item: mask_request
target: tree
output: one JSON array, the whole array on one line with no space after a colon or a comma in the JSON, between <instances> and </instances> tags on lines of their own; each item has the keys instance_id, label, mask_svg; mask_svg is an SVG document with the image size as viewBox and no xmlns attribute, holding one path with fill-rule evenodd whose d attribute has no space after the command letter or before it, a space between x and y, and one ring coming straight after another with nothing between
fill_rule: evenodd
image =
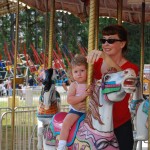
<instances>
[{"instance_id":1,"label":"tree","mask_svg":"<svg viewBox=\"0 0 150 150\"><path fill-rule=\"evenodd\" d=\"M79 42L81 42L84 47L88 47L88 19L85 23L81 23L80 20L71 14L66 12L56 12L55 25L54 39L55 43L57 41L62 49L63 49L64 44L72 54L80 53L77 44ZM19 15L19 48L18 52L22 53L22 43L25 43L27 48L27 52L31 55L31 59L33 54L30 47L30 44L34 44L35 47L38 53L45 49L45 40L49 41L47 35L47 39L45 39L45 30L49 31L49 25L47 29L45 29L45 15L33 9L26 9L25 11L21 11ZM131 60L133 62L139 65L140 63L140 39L141 35L140 33L141 29L141 25L130 24L124 22L123 25L127 30L129 34L129 38L128 49L130 53L126 57ZM8 50L12 50L11 46L11 42L15 36L15 15L13 14L8 14L0 18L1 21L2 19L2 24L0 24L0 36L1 40L0 45L0 53L4 54L3 53L3 46L5 41L10 46ZM150 42L149 37L150 31L149 29L150 25L148 22L145 27L145 57L144 59L145 63L150 63L149 61L150 51L149 53ZM105 17L106 18L100 18L99 21L99 30L100 28L99 39L102 35L101 34L101 29L108 25L113 24L117 24L117 20L113 18L109 18ZM99 44L99 48L101 49L101 44ZM50 13L48 13L48 18L50 15ZM55 49L55 45L54 43L54 47ZM47 33L49 36L48 32Z\"/></svg>"}]
</instances>

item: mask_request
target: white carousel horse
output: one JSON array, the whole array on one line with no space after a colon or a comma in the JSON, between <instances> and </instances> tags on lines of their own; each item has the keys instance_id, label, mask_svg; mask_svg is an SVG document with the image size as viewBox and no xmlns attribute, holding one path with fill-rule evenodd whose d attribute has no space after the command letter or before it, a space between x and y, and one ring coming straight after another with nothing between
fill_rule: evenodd
<instances>
[{"instance_id":1,"label":"white carousel horse","mask_svg":"<svg viewBox=\"0 0 150 150\"><path fill-rule=\"evenodd\" d=\"M130 105L130 109L132 116L133 114L133 119L134 127L136 132L135 133L135 138L134 136L135 141L144 141L148 140L148 128L147 124L148 120L149 101L148 98L146 99L143 98L142 90L141 87L142 89L139 78L138 80L138 84L136 85L136 89L134 93L133 94L132 101L131 99Z\"/></svg>"},{"instance_id":2,"label":"white carousel horse","mask_svg":"<svg viewBox=\"0 0 150 150\"><path fill-rule=\"evenodd\" d=\"M50 69L44 70L44 71L38 78L42 81L43 85L43 87L40 98L40 102L37 113L38 123L38 129L37 134L38 138L38 142L37 146L38 150L42 150L43 146L43 131L47 129L47 126L51 120L54 114L56 114L59 110L59 105L58 103L60 99L59 93L57 92L55 88L54 79L56 75L55 76L55 72L51 67Z\"/></svg>"},{"instance_id":3,"label":"white carousel horse","mask_svg":"<svg viewBox=\"0 0 150 150\"><path fill-rule=\"evenodd\" d=\"M130 92L132 93L135 89L136 80L134 71L129 69L127 70L115 73L109 73L105 74L102 80L96 81L94 82L93 87L93 95L90 97L89 110L86 115L81 116L78 121L74 124L70 131L69 137L68 138L67 145L69 150L105 150L119 150L119 148L118 143L113 131L113 124L112 115L113 103L116 102L123 100L126 94L126 92ZM63 120L67 113L63 112L62 112L55 114L52 121L50 125L49 136L54 141L53 137L56 136L56 147L52 145L43 148L45 149L43 150L56 149L58 143L60 130L61 130L61 127ZM132 87L132 89L128 90L128 86Z\"/></svg>"}]
</instances>

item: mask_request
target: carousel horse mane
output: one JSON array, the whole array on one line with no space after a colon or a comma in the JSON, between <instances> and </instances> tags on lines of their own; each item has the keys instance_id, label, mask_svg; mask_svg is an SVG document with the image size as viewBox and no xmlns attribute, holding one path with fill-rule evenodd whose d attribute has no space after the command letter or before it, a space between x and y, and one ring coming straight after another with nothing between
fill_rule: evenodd
<instances>
[{"instance_id":1,"label":"carousel horse mane","mask_svg":"<svg viewBox=\"0 0 150 150\"><path fill-rule=\"evenodd\" d=\"M92 117L94 117L94 119L98 120L100 124L104 124L103 123L101 120L99 112L98 107L102 107L103 106L99 104L99 92L100 86L97 86L96 84L97 80L94 80L93 84L92 85L92 91L93 93L91 97L90 96L89 109L86 115L85 122L88 124L90 128L94 129L92 123Z\"/></svg>"},{"instance_id":2,"label":"carousel horse mane","mask_svg":"<svg viewBox=\"0 0 150 150\"><path fill-rule=\"evenodd\" d=\"M104 106L100 104L99 101L99 91L101 86L102 86L101 84L104 84L105 80L105 78L107 75L108 74L114 73L118 72L114 69L116 68L110 68L112 69L108 70L108 72L103 75L102 79L102 83L99 82L98 80L94 79L92 86L92 91L93 93L91 97L90 96L89 109L86 115L85 121L89 126L90 128L94 129L93 125L92 124L92 117L98 121L99 123L99 124L103 125L104 123L102 121L100 116L102 116L99 113L99 107L100 107Z\"/></svg>"},{"instance_id":3,"label":"carousel horse mane","mask_svg":"<svg viewBox=\"0 0 150 150\"><path fill-rule=\"evenodd\" d=\"M45 74L44 77L45 77L42 82L44 86L44 91L46 92L50 90L48 89L50 89L53 82L52 81L53 72L53 68L52 68L45 70Z\"/></svg>"}]
</instances>

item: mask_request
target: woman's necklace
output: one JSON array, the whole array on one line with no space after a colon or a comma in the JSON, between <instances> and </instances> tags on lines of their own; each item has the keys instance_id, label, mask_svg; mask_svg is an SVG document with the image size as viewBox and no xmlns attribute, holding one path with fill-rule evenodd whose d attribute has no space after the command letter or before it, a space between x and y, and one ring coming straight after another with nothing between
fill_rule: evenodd
<instances>
[{"instance_id":1,"label":"woman's necklace","mask_svg":"<svg viewBox=\"0 0 150 150\"><path fill-rule=\"evenodd\" d=\"M122 58L119 60L117 64L119 64L117 65L121 67L124 63L125 61L124 57L120 57Z\"/></svg>"}]
</instances>

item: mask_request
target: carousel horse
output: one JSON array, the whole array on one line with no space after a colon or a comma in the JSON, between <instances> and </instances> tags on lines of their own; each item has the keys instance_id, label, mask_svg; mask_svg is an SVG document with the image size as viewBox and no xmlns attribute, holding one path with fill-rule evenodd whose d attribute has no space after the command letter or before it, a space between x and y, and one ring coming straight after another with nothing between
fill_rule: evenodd
<instances>
[{"instance_id":1,"label":"carousel horse","mask_svg":"<svg viewBox=\"0 0 150 150\"><path fill-rule=\"evenodd\" d=\"M113 103L121 101L125 96L127 91L128 92L132 93L135 89L136 80L136 76L133 70L127 69L128 70L117 72L109 72L103 76L102 80L94 81L92 85L93 87L93 93L91 97L89 98L90 100L89 105L89 109L86 115L81 116L78 121L74 124L70 131L67 143L68 150L105 150L119 150L119 148L117 140L113 131L113 122L112 115ZM49 137L49 141L54 140L54 136L56 136L56 145L48 145L50 146L44 145L44 150L55 150L57 146L60 132L63 120L67 113L63 112L60 112L55 115L54 116L51 123L50 122ZM128 90L127 86L132 87L132 89Z\"/></svg>"},{"instance_id":2,"label":"carousel horse","mask_svg":"<svg viewBox=\"0 0 150 150\"><path fill-rule=\"evenodd\" d=\"M144 98L142 92L140 81L138 78L138 83L136 85L136 89L134 93L133 92L133 96L129 106L131 113L133 117L133 122L135 130L135 135L134 140L135 138L135 143L137 144L136 140L137 141L144 141L148 140L148 115L149 105L149 101L148 97Z\"/></svg>"},{"instance_id":3,"label":"carousel horse","mask_svg":"<svg viewBox=\"0 0 150 150\"><path fill-rule=\"evenodd\" d=\"M37 146L38 150L42 150L43 144L43 131L46 130L48 125L54 114L56 114L59 110L59 106L60 96L58 92L56 91L54 82L55 74L55 70L51 68L50 69L44 70L41 76L41 73L39 77L38 77L42 82L43 86L40 98L40 100L37 113L38 123L38 129L37 133L38 139L38 144Z\"/></svg>"}]
</instances>

